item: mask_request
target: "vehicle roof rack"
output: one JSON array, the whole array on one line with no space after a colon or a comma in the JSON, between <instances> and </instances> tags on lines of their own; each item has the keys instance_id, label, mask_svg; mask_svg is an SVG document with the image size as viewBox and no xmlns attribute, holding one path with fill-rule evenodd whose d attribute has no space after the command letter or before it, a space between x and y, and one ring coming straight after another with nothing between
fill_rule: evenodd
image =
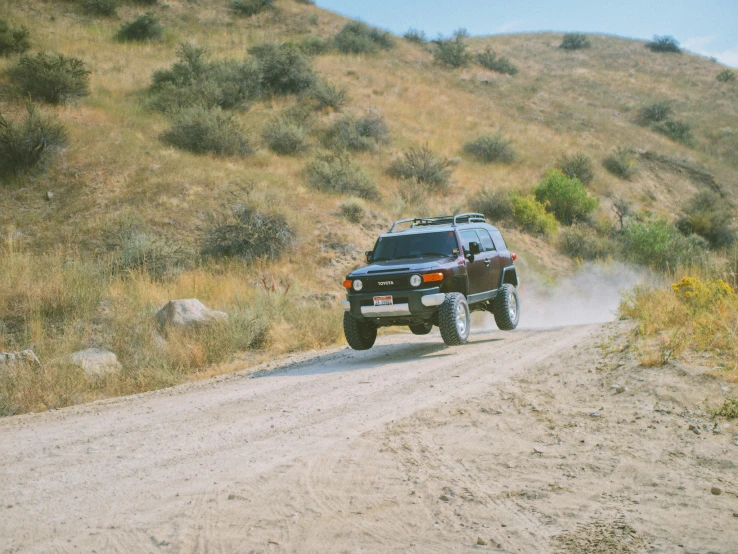
<instances>
[{"instance_id":1,"label":"vehicle roof rack","mask_svg":"<svg viewBox=\"0 0 738 554\"><path fill-rule=\"evenodd\" d=\"M407 223L411 223L410 228L438 225L450 225L455 227L457 224L470 223L486 223L486 219L484 215L479 213L465 213L452 216L437 216L407 219L396 221L389 230L389 233L393 233L398 225Z\"/></svg>"}]
</instances>

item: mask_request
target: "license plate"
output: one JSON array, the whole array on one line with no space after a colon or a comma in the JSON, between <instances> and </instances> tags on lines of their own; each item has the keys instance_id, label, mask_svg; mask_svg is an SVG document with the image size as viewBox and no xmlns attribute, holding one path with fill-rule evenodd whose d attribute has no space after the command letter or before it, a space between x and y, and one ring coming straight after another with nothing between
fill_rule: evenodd
<instances>
[{"instance_id":1,"label":"license plate","mask_svg":"<svg viewBox=\"0 0 738 554\"><path fill-rule=\"evenodd\" d=\"M377 296L373 297L374 302L374 306L389 306L393 305L393 297L391 296Z\"/></svg>"}]
</instances>

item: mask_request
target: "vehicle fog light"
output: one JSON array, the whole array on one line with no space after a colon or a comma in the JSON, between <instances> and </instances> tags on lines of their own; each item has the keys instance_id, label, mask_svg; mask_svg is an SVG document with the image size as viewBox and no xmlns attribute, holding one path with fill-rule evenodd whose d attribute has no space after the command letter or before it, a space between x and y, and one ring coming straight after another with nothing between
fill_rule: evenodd
<instances>
[{"instance_id":1,"label":"vehicle fog light","mask_svg":"<svg viewBox=\"0 0 738 554\"><path fill-rule=\"evenodd\" d=\"M357 279L353 281L353 287L355 291L361 291L363 287L363 283L361 280Z\"/></svg>"},{"instance_id":2,"label":"vehicle fog light","mask_svg":"<svg viewBox=\"0 0 738 554\"><path fill-rule=\"evenodd\" d=\"M410 279L410 284L414 287L419 287L422 282L422 278L418 275L412 275Z\"/></svg>"}]
</instances>

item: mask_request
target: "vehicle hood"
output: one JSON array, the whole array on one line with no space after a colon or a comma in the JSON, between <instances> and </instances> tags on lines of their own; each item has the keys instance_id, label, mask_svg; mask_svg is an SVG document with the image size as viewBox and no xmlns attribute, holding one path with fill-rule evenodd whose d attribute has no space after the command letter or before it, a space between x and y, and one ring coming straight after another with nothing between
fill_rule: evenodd
<instances>
[{"instance_id":1,"label":"vehicle hood","mask_svg":"<svg viewBox=\"0 0 738 554\"><path fill-rule=\"evenodd\" d=\"M393 260L377 262L362 268L357 269L351 272L347 277L364 277L381 276L382 274L420 272L426 272L443 267L451 261L451 258L446 257L433 259L421 258L417 258L401 260Z\"/></svg>"}]
</instances>

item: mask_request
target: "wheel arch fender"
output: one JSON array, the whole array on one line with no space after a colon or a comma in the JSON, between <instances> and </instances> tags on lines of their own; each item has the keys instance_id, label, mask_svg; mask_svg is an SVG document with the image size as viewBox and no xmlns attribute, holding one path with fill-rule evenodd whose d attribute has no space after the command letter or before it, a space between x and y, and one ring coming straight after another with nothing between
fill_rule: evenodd
<instances>
[{"instance_id":1,"label":"wheel arch fender","mask_svg":"<svg viewBox=\"0 0 738 554\"><path fill-rule=\"evenodd\" d=\"M519 283L517 273L515 266L508 266L503 268L501 274L499 286L501 287L505 284L509 284L517 287Z\"/></svg>"}]
</instances>

